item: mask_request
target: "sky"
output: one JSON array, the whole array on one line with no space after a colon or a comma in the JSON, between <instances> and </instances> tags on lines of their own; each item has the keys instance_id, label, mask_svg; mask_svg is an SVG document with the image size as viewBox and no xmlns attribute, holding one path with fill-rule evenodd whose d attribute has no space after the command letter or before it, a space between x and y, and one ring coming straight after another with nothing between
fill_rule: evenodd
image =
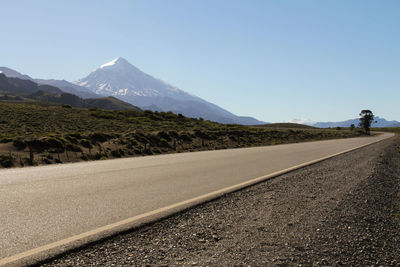
<instances>
[{"instance_id":1,"label":"sky","mask_svg":"<svg viewBox=\"0 0 400 267\"><path fill-rule=\"evenodd\" d=\"M0 0L0 64L36 78L77 80L86 76L99 66L120 56L148 74L161 79L181 89L222 107L238 115L252 116L267 122L289 121L295 118L316 121L339 121L357 117L361 109L371 109L374 114L389 120L400 120L400 1L394 0L329 0L325 1L315 0L240 0L115 0L111 1L91 0Z\"/></svg>"}]
</instances>

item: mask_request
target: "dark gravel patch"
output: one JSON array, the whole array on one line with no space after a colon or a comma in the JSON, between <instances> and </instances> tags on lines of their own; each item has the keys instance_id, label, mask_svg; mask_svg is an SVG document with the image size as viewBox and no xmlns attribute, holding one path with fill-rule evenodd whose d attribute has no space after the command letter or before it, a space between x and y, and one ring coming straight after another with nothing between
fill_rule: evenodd
<instances>
[{"instance_id":1,"label":"dark gravel patch","mask_svg":"<svg viewBox=\"0 0 400 267\"><path fill-rule=\"evenodd\" d=\"M158 222L109 239L70 253L42 264L39 266L168 266L172 265L189 266L266 266L319 265L400 266L400 197L399 193L400 175L400 154L395 139L390 139L319 163L293 172L229 195Z\"/></svg>"}]
</instances>

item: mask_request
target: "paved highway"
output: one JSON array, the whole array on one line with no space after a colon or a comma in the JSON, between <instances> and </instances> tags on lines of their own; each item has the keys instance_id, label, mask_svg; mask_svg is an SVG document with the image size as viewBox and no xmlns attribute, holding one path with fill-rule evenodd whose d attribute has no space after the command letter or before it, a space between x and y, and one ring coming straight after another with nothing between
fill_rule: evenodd
<instances>
[{"instance_id":1,"label":"paved highway","mask_svg":"<svg viewBox=\"0 0 400 267\"><path fill-rule=\"evenodd\" d=\"M0 259L30 250L135 216L237 184L287 168L391 137L394 135L388 133L375 137L356 138L238 149L163 155L69 164L1 170L0 175Z\"/></svg>"}]
</instances>

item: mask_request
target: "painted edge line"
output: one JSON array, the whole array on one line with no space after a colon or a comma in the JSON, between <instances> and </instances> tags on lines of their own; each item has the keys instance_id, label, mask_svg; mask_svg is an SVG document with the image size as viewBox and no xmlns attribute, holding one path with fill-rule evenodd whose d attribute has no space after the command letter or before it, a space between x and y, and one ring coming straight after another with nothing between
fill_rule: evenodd
<instances>
[{"instance_id":1,"label":"painted edge line","mask_svg":"<svg viewBox=\"0 0 400 267\"><path fill-rule=\"evenodd\" d=\"M0 259L0 266L21 266L34 264L56 256L71 250L116 234L122 232L142 226L142 225L151 223L198 205L218 198L226 194L234 192L259 183L269 180L273 178L337 156L343 154L356 150L387 139L387 138L379 140L327 156L310 161L282 170L252 179L242 183L220 189L197 197L170 205L107 225L95 229L64 239L11 256Z\"/></svg>"}]
</instances>

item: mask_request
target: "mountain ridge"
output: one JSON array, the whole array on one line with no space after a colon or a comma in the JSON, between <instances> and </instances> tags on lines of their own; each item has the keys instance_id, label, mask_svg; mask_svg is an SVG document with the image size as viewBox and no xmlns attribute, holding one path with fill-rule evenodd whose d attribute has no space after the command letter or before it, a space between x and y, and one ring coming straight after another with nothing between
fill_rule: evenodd
<instances>
[{"instance_id":1,"label":"mountain ridge","mask_svg":"<svg viewBox=\"0 0 400 267\"><path fill-rule=\"evenodd\" d=\"M359 123L359 118L353 118L355 119L351 119L343 121L329 122L331 121L325 122L312 122L311 120L307 119L294 119L289 122L294 122L319 128L323 128L342 127L348 127L352 124L353 124L357 127ZM384 118L378 117L380 116L375 116L375 119L371 126L374 127L400 127L400 122L395 120L393 120L389 121Z\"/></svg>"},{"instance_id":2,"label":"mountain ridge","mask_svg":"<svg viewBox=\"0 0 400 267\"><path fill-rule=\"evenodd\" d=\"M352 124L353 124L358 127L359 122L359 118L354 118L356 119L345 120L347 121L331 122L318 122L313 125L312 126L320 128L337 127L348 127ZM374 122L372 123L371 127L390 127L395 124L399 124L400 122L393 120L394 121L389 121L385 119L378 116L375 116Z\"/></svg>"},{"instance_id":3,"label":"mountain ridge","mask_svg":"<svg viewBox=\"0 0 400 267\"><path fill-rule=\"evenodd\" d=\"M141 111L139 108L116 98L112 97L90 98L83 99L73 94L67 93L54 86L44 84L40 85L30 80L26 80L14 77L7 77L4 73L0 73L0 93L4 94L0 99L4 101L36 101L46 103L60 104L62 105L66 104L72 107L85 108L98 107L98 108L114 110L130 110Z\"/></svg>"},{"instance_id":4,"label":"mountain ridge","mask_svg":"<svg viewBox=\"0 0 400 267\"><path fill-rule=\"evenodd\" d=\"M78 96L82 98L95 98L100 96L87 89L87 88L76 85L65 80L47 79L35 79L29 76L30 75L23 74L13 69L6 67L0 67L0 72L6 76L10 78L18 78L24 80L29 80L36 83L40 85L48 85L52 86L57 87L63 92L73 94Z\"/></svg>"}]
</instances>

